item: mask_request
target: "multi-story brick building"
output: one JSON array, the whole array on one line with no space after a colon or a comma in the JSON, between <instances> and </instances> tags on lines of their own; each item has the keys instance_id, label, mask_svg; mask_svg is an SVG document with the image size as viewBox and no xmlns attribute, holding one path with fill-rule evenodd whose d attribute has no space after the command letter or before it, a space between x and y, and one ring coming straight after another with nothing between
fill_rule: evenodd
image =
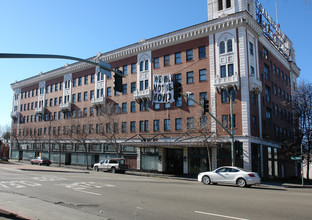
<instances>
[{"instance_id":1,"label":"multi-story brick building","mask_svg":"<svg viewBox=\"0 0 312 220\"><path fill-rule=\"evenodd\" d=\"M233 93L233 124L236 144L235 149L236 165L258 172L264 177L285 177L286 164L279 161L279 150L283 147L281 142L292 135L292 117L284 102L290 102L296 91L296 82L301 70L296 66L294 49L291 42L257 1L251 0L208 0L208 21L176 31L130 45L90 58L91 61L108 63L112 69L117 68L123 72L123 93L114 92L114 78L112 74L86 63L78 62L10 84L14 92L12 118L12 129L14 144L11 151L11 157L29 159L37 155L49 156L52 161L60 161L66 164L86 164L85 151L88 150L88 160L94 163L104 158L117 156L125 157L131 168L179 174L194 174L207 169L231 164L230 137L214 120L202 113L202 108L187 98L181 97L173 103L153 103L154 76L173 74L173 80L181 83L185 94L199 102L204 98L209 99L209 111L221 121L225 127L230 128L230 106L229 95Z\"/></svg>"}]
</instances>

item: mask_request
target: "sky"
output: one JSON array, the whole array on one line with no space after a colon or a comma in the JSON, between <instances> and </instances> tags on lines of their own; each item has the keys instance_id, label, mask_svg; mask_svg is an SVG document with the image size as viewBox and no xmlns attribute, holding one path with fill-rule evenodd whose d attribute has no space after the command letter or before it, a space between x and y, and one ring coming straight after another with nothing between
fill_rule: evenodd
<instances>
[{"instance_id":1,"label":"sky","mask_svg":"<svg viewBox=\"0 0 312 220\"><path fill-rule=\"evenodd\" d=\"M9 0L0 0L0 53L54 54L71 56L86 59L96 55L99 51L103 53L135 43L142 39L147 39L207 21L207 0L93 0ZM300 79L312 81L312 77L310 68L312 45L309 40L312 35L312 11L311 0L277 0L278 19L282 30L289 38L293 42L296 54L296 62L301 71ZM10 84L38 74L42 71L43 73L63 66L67 63L73 63L69 60L47 59L0 59L0 102L0 128L11 124L10 114L12 110L13 93ZM275 0L259 0L276 22Z\"/></svg>"}]
</instances>

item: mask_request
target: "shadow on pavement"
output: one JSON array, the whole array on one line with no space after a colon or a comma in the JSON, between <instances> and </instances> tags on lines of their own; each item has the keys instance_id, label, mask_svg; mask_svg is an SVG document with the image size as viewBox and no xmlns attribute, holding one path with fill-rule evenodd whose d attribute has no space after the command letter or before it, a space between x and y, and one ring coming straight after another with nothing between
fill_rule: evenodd
<instances>
[{"instance_id":1,"label":"shadow on pavement","mask_svg":"<svg viewBox=\"0 0 312 220\"><path fill-rule=\"evenodd\" d=\"M31 171L46 172L54 172L69 173L81 173L90 174L90 172L84 171L72 171L56 170L49 170L33 169L21 169L19 170L26 171Z\"/></svg>"}]
</instances>

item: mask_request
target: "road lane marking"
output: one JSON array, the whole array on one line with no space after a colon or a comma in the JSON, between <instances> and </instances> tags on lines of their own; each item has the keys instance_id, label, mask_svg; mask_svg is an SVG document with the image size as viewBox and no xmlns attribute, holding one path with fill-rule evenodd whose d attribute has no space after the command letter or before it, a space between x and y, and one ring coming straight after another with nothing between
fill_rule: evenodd
<instances>
[{"instance_id":1,"label":"road lane marking","mask_svg":"<svg viewBox=\"0 0 312 220\"><path fill-rule=\"evenodd\" d=\"M96 193L82 190L74 189L76 191L85 193L94 195L101 196L101 194Z\"/></svg>"},{"instance_id":2,"label":"road lane marking","mask_svg":"<svg viewBox=\"0 0 312 220\"><path fill-rule=\"evenodd\" d=\"M223 215L212 213L203 212L199 211L195 211L195 213L206 215L214 216L219 217L231 219L240 220L249 220L247 219L246 219L235 217Z\"/></svg>"}]
</instances>

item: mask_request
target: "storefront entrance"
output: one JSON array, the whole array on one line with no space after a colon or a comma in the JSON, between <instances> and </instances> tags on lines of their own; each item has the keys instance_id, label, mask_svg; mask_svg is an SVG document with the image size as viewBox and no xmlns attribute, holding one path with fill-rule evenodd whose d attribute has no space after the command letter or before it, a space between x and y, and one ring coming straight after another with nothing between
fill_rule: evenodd
<instances>
[{"instance_id":1,"label":"storefront entrance","mask_svg":"<svg viewBox=\"0 0 312 220\"><path fill-rule=\"evenodd\" d=\"M183 173L183 149L166 149L166 173L180 175L184 174Z\"/></svg>"}]
</instances>

